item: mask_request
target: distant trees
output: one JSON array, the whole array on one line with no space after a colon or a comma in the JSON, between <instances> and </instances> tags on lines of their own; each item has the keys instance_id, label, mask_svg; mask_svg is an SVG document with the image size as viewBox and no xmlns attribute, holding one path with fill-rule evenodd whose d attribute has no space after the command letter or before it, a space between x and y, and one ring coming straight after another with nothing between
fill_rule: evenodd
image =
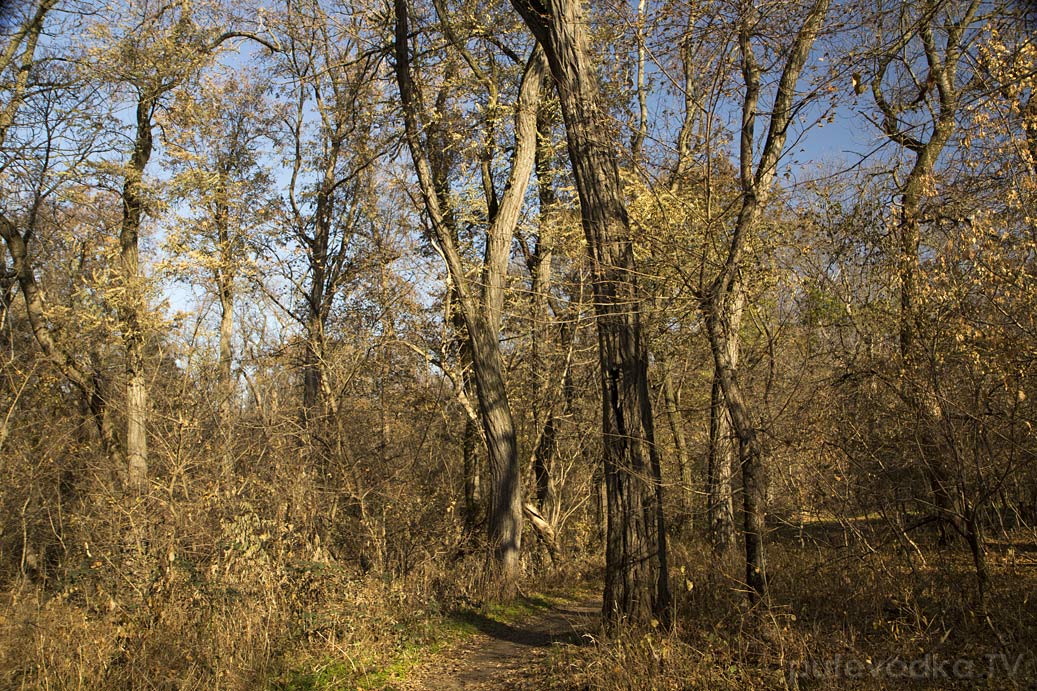
<instances>
[{"instance_id":1,"label":"distant trees","mask_svg":"<svg viewBox=\"0 0 1037 691\"><path fill-rule=\"evenodd\" d=\"M246 76L217 74L202 76L200 94L179 94L175 113L166 126L168 165L173 174L171 196L189 205L169 230L166 240L174 275L208 286L219 308L218 351L215 370L215 403L220 415L211 422L212 433L228 442L233 428L238 379L234 370L236 343L235 308L241 297L244 279L256 272L255 256L273 216L270 173L261 166L259 152L274 134L271 109L267 100L270 84ZM223 445L221 462L223 475L229 479L233 471L233 457L227 444Z\"/></svg>"},{"instance_id":2,"label":"distant trees","mask_svg":"<svg viewBox=\"0 0 1037 691\"><path fill-rule=\"evenodd\" d=\"M303 266L286 271L299 304L288 308L304 328L305 338L301 364L303 419L314 419L337 411L337 393L327 350L327 331L333 306L359 271L362 228L374 202L371 193L377 163L388 143L379 135L381 87L375 79L380 53L367 49L363 14L347 12L333 15L316 2L289 2L276 20L277 52L271 57L276 75L287 81L275 136L285 151L289 184L283 196L283 229L303 251Z\"/></svg>"}]
</instances>

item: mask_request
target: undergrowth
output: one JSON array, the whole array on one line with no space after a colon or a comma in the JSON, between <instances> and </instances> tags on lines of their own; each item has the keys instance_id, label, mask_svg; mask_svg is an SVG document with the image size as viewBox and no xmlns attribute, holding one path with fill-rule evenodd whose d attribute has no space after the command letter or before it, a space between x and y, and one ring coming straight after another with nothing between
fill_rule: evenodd
<instances>
[{"instance_id":1,"label":"undergrowth","mask_svg":"<svg viewBox=\"0 0 1037 691\"><path fill-rule=\"evenodd\" d=\"M1037 563L1031 537L1023 536L1024 547L991 550L992 590L983 606L977 597L969 558L963 546L943 549L931 544L927 557L861 549L776 542L770 549L772 598L769 608L747 609L739 580L741 566L736 559L717 565L703 558L708 546L676 543L674 629L625 630L613 636L598 635L592 645L560 647L550 658L540 689L554 691L758 691L812 689L823 691L898 689L1037 689Z\"/></svg>"}]
</instances>

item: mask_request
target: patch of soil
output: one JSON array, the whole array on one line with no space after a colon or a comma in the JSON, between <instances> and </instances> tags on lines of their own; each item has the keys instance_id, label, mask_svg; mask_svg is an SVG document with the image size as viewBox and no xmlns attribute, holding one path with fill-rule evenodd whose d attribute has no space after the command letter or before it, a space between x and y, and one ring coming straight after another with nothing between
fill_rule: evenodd
<instances>
[{"instance_id":1,"label":"patch of soil","mask_svg":"<svg viewBox=\"0 0 1037 691\"><path fill-rule=\"evenodd\" d=\"M501 691L516 691L541 688L536 682L536 673L542 659L554 645L577 644L584 640L584 635L596 631L599 624L601 605L600 599L589 599L556 606L523 622L505 624L477 615L467 619L479 629L479 633L417 668L405 688L409 691L454 691L458 690Z\"/></svg>"}]
</instances>

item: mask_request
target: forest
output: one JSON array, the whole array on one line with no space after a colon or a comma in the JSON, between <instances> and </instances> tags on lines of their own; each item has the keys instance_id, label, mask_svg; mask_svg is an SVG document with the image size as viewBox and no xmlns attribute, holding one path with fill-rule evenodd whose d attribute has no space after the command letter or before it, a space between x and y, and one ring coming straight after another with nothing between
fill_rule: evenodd
<instances>
[{"instance_id":1,"label":"forest","mask_svg":"<svg viewBox=\"0 0 1037 691\"><path fill-rule=\"evenodd\" d=\"M1037 669L1037 6L1016 0L5 0L0 14L0 691L449 689L556 690L1035 689Z\"/></svg>"}]
</instances>

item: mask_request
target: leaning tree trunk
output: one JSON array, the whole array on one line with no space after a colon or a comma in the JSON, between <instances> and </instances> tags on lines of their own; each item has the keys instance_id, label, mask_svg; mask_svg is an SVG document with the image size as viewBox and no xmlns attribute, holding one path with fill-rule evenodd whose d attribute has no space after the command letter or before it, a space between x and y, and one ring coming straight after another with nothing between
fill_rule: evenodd
<instances>
[{"instance_id":1,"label":"leaning tree trunk","mask_svg":"<svg viewBox=\"0 0 1037 691\"><path fill-rule=\"evenodd\" d=\"M659 461L654 442L654 430L647 376L647 352L641 326L641 297L630 239L631 233L620 184L616 154L607 119L600 108L602 100L587 44L587 29L579 5L573 0L550 0L545 4L531 0L512 1L546 53L556 87L566 128L569 154L581 207L582 221L591 261L599 343L607 516L606 561L603 612L607 620L646 623L654 617L667 620L670 598Z\"/></svg>"},{"instance_id":2,"label":"leaning tree trunk","mask_svg":"<svg viewBox=\"0 0 1037 691\"><path fill-rule=\"evenodd\" d=\"M738 441L742 479L742 507L745 554L745 578L750 601L765 600L767 595L767 576L764 546L765 525L766 487L765 456L757 425L739 380L736 356L737 350L733 329L738 299L723 299L724 293L718 291L713 294L706 312L706 326L714 359L715 375L727 405L727 410Z\"/></svg>"}]
</instances>

